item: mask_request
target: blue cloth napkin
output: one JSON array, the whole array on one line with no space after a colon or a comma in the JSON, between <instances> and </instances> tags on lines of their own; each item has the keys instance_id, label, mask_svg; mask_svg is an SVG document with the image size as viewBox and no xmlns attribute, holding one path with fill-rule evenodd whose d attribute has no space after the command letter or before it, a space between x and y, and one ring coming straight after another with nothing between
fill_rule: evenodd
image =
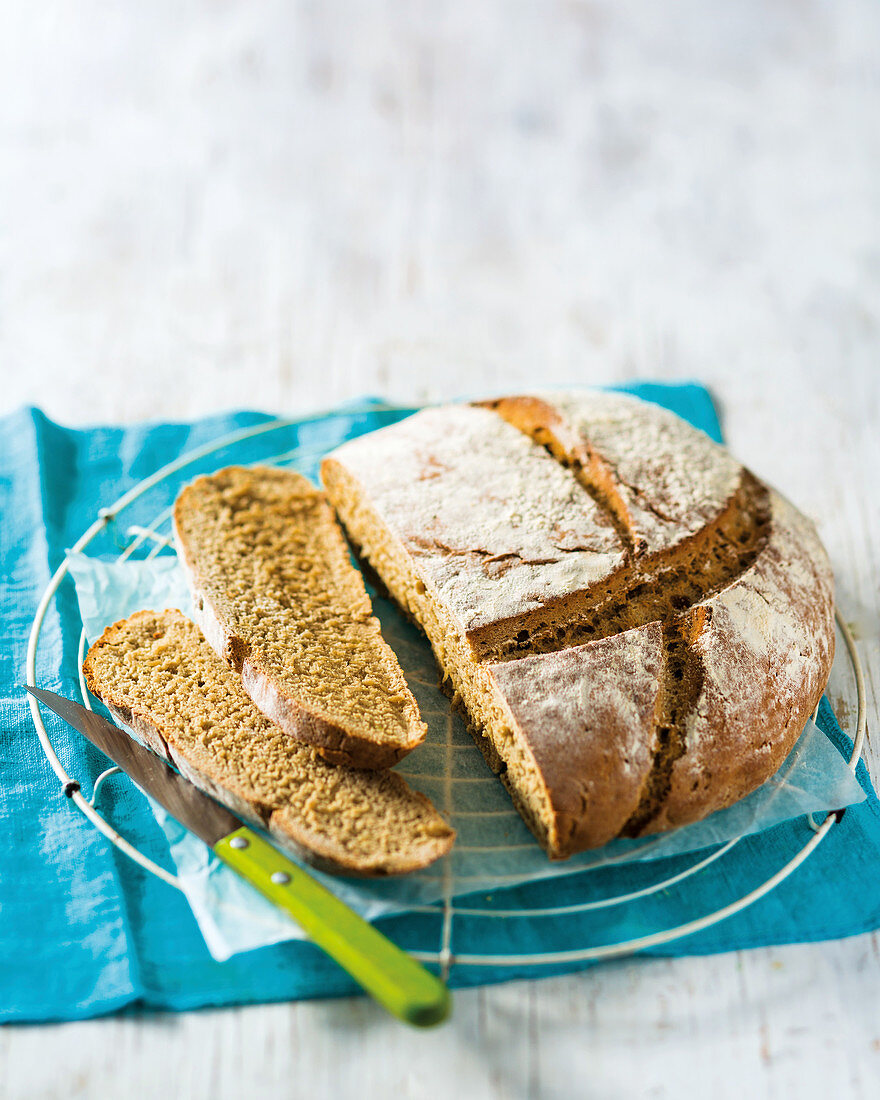
<instances>
[{"instance_id":1,"label":"blue cloth napkin","mask_svg":"<svg viewBox=\"0 0 880 1100\"><path fill-rule=\"evenodd\" d=\"M64 555L102 509L165 463L231 432L272 421L251 411L180 424L73 430L56 425L34 408L0 419L0 550L4 644L0 650L0 1020L30 1021L85 1018L136 1005L168 1010L355 993L351 980L311 944L298 941L252 951L221 964L211 960L183 896L114 850L65 797L40 748L22 688L27 640L37 603ZM850 935L880 927L880 808L863 764L857 774L868 798L847 812L809 859L785 882L752 907L702 932L650 950L657 955L705 954L758 945L804 942ZM789 861L811 835L803 818L741 841L734 850L677 887L627 905L563 915L495 919L474 915L455 916L450 945L454 955L533 955L628 939L705 915L747 893ZM407 415L376 402L294 424L207 454L140 497L88 547L91 554L119 552L129 525L150 523L189 478L229 462L267 459L296 447L318 454L331 445ZM467 908L482 910L542 910L638 889L657 878L657 862L591 871L467 900ZM41 635L36 682L75 698L78 693L77 650L80 624L73 585L67 578L50 606ZM167 844L142 795L123 777L114 777L102 793L102 807L129 840L170 869ZM708 394L701 386L637 383L625 389L669 408L720 440L719 422ZM46 719L50 736L67 770L88 788L107 761L60 721ZM469 986L580 969L585 962L536 967L523 961L511 966L452 965L450 985ZM385 932L407 949L436 951L442 940L442 917L415 912L378 922ZM852 747L823 701L818 723L843 753ZM694 863L693 855L662 861L670 876Z\"/></svg>"}]
</instances>

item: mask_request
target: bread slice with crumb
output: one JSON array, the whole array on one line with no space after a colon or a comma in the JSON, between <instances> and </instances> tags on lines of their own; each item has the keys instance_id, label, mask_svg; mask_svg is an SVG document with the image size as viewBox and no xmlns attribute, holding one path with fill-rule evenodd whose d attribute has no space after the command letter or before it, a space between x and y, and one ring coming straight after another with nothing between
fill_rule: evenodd
<instances>
[{"instance_id":1,"label":"bread slice with crumb","mask_svg":"<svg viewBox=\"0 0 880 1100\"><path fill-rule=\"evenodd\" d=\"M116 717L196 785L248 821L267 829L281 845L328 872L371 877L405 873L424 867L444 855L452 846L455 833L424 795L413 791L396 773L349 769L326 762L316 751L288 737L258 710L243 688L240 677L215 654L196 625L174 611L142 611L107 628L89 650L84 665L87 686Z\"/></svg>"},{"instance_id":2,"label":"bread slice with crumb","mask_svg":"<svg viewBox=\"0 0 880 1100\"><path fill-rule=\"evenodd\" d=\"M294 739L310 744L330 761L365 768L388 768L423 741L427 731L395 655L383 639L360 573L352 566L345 540L323 493L297 473L278 469L231 467L195 481L179 494L174 508L174 528L179 557L192 591L196 618L211 646L240 674L244 688L262 712Z\"/></svg>"}]
</instances>

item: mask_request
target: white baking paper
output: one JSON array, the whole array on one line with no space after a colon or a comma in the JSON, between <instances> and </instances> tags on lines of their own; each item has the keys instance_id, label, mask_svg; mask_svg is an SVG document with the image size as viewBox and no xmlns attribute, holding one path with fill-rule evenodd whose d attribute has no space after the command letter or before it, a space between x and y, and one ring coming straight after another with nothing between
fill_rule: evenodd
<instances>
[{"instance_id":1,"label":"white baking paper","mask_svg":"<svg viewBox=\"0 0 880 1100\"><path fill-rule=\"evenodd\" d=\"M811 721L778 773L744 800L698 823L654 838L615 841L597 851L587 852L561 863L550 863L516 812L500 782L492 775L463 724L437 686L437 669L427 643L387 600L373 600L386 638L396 651L429 729L425 744L404 759L396 769L446 813L459 836L450 855L422 871L394 879L360 880L311 872L367 920L435 903L444 897L498 889L623 861L654 859L694 851L766 829L789 818L836 809L862 801L865 796L849 767L826 736ZM225 866L202 843L153 802L154 812L168 840L180 880L211 954L218 960L281 940L303 938L298 928ZM109 624L139 609L177 607L186 615L192 608L183 576L172 553L141 561L109 562L77 554L69 557L86 635L91 643Z\"/></svg>"}]
</instances>

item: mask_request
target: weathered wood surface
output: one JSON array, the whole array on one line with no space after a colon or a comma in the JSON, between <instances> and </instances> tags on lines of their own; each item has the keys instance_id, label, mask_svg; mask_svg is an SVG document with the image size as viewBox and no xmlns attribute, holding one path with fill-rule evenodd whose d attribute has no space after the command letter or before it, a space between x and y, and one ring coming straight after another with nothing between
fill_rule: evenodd
<instances>
[{"instance_id":1,"label":"weathered wood surface","mask_svg":"<svg viewBox=\"0 0 880 1100\"><path fill-rule=\"evenodd\" d=\"M242 405L296 413L371 391L407 402L557 382L601 383L634 376L705 379L723 403L728 439L738 455L818 519L836 567L841 608L856 627L870 695L869 723L877 722L880 472L880 8L870 0L721 3L279 3L31 4L13 0L3 8L0 67L0 412L28 400L67 423L186 416ZM0 1031L0 1097L318 1096L491 1097L877 1096L880 1088L880 963L875 935L842 942L677 961L623 961L580 976L458 994L455 1021L434 1035L412 1036L362 1001L288 1005ZM851 688L838 681L833 693L850 720Z\"/></svg>"}]
</instances>

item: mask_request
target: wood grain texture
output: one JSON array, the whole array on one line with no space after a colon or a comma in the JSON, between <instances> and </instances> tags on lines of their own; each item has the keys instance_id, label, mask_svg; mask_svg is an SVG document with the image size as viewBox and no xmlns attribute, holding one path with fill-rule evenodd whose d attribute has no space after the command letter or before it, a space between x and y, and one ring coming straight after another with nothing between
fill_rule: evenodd
<instances>
[{"instance_id":1,"label":"wood grain texture","mask_svg":"<svg viewBox=\"0 0 880 1100\"><path fill-rule=\"evenodd\" d=\"M836 569L840 607L857 628L875 728L880 677L880 496L875 482L880 465L880 9L872 0L581 2L318 3L247 0L65 5L7 3L0 52L0 412L30 400L67 423L184 417L241 405L297 413L369 391L410 402L560 383L604 383L631 377L702 378L716 390L734 453L816 518ZM880 959L875 935L842 942L673 961L625 961L576 976L457 994L455 1021L438 1033L414 1038L364 1001L282 1005L174 1016L137 1017L0 1031L0 1096L6 1098L288 1095L512 1098L877 1095L880 1084ZM841 678L831 692L840 708L852 693Z\"/></svg>"}]
</instances>

